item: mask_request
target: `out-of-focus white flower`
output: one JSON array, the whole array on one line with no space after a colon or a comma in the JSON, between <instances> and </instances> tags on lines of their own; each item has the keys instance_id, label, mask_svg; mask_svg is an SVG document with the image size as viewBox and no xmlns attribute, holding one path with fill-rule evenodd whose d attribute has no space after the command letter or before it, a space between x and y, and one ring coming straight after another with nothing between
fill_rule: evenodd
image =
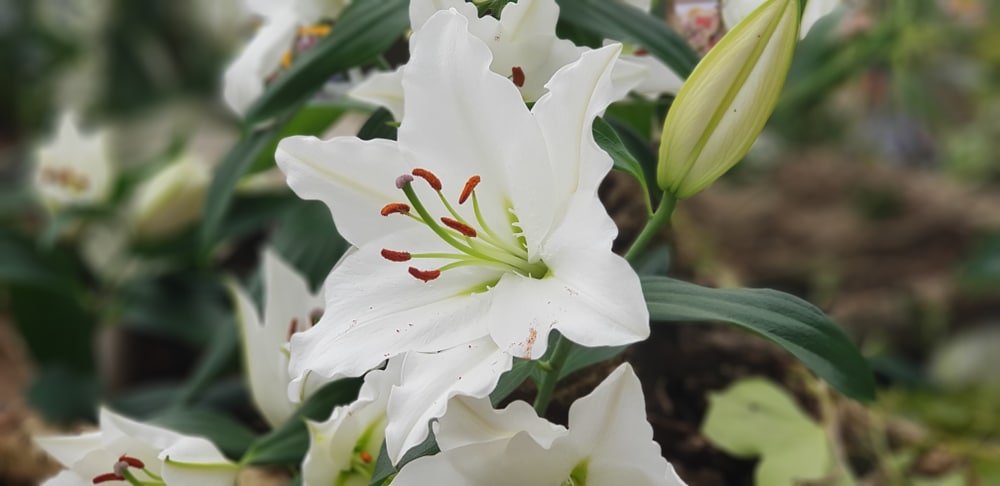
<instances>
[{"instance_id":1,"label":"out-of-focus white flower","mask_svg":"<svg viewBox=\"0 0 1000 486\"><path fill-rule=\"evenodd\" d=\"M648 98L654 98L664 94L675 95L680 89L684 81L677 73L658 59L650 55L640 46L630 46L627 53L623 52L621 59L644 67L646 71L641 82L632 90ZM627 0L624 2L644 12L649 12L651 5L651 0Z\"/></svg>"},{"instance_id":2,"label":"out-of-focus white flower","mask_svg":"<svg viewBox=\"0 0 1000 486\"><path fill-rule=\"evenodd\" d=\"M421 457L405 465L393 481L394 486L433 484L445 486L472 485L485 486L514 484L532 486L586 485L590 486L649 485L677 486L685 484L661 455L660 448L653 440L651 427L645 419L645 405L640 383L628 363L620 366L591 393L573 403L569 409L568 430L538 417L530 405L522 401L514 402L502 410L493 410L488 399L455 398L450 402L447 413L440 419L435 437L441 452L432 456Z\"/></svg>"},{"instance_id":3,"label":"out-of-focus white flower","mask_svg":"<svg viewBox=\"0 0 1000 486\"><path fill-rule=\"evenodd\" d=\"M194 155L183 155L141 184L135 193L130 210L129 223L133 237L139 240L151 240L171 236L186 228L200 218L211 177L209 167Z\"/></svg>"},{"instance_id":4,"label":"out-of-focus white flower","mask_svg":"<svg viewBox=\"0 0 1000 486\"><path fill-rule=\"evenodd\" d=\"M234 482L238 466L226 459L211 442L203 438L186 436L173 431L131 420L101 408L99 430L72 436L35 436L35 443L67 468L42 486L80 486L125 480L130 477L147 485L180 485L231 486Z\"/></svg>"},{"instance_id":5,"label":"out-of-focus white flower","mask_svg":"<svg viewBox=\"0 0 1000 486\"><path fill-rule=\"evenodd\" d=\"M635 85L612 79L620 47L616 45L590 51L557 72L547 84L549 92L528 109L511 81L490 70L491 54L487 45L467 30L469 20L452 10L434 14L416 35L411 61L402 70L406 112L396 141L338 137L325 142L312 137L288 137L280 143L275 157L294 191L302 198L322 200L330 208L339 231L357 250L347 255L326 280L327 305L321 322L291 339L292 395L305 380L359 376L389 357L409 352L401 381L390 400L386 444L393 461L426 437L428 420L441 414L450 395L487 396L515 356L532 360L544 354L552 329L584 346L621 345L648 337L648 315L637 276L625 260L610 250L617 229L596 194L613 161L595 143L591 129L594 118Z\"/></svg>"},{"instance_id":6,"label":"out-of-focus white flower","mask_svg":"<svg viewBox=\"0 0 1000 486\"><path fill-rule=\"evenodd\" d=\"M332 485L364 486L369 484L375 467L375 460L383 441L387 418L387 404L391 388L400 381L401 358L388 360L385 370L373 370L366 375L364 383L355 402L335 408L326 422L307 421L310 437L310 446L302 467L303 485L308 486Z\"/></svg>"},{"instance_id":7,"label":"out-of-focus white flower","mask_svg":"<svg viewBox=\"0 0 1000 486\"><path fill-rule=\"evenodd\" d=\"M282 424L292 415L303 398L293 401L288 398L287 392L289 381L287 343L293 334L310 328L321 316L324 303L321 290L316 294L310 292L306 279L287 264L271 250L264 250L263 255L264 309L262 322L254 304L246 292L233 285L230 289L236 302L237 318L242 332L244 365L248 375L252 397L258 409L272 427Z\"/></svg>"},{"instance_id":8,"label":"out-of-focus white flower","mask_svg":"<svg viewBox=\"0 0 1000 486\"><path fill-rule=\"evenodd\" d=\"M799 38L805 37L814 24L823 17L831 13L843 4L843 0L808 0L802 14ZM725 0L723 3L722 16L724 24L730 29L734 28L737 24L767 0Z\"/></svg>"},{"instance_id":9,"label":"out-of-focus white flower","mask_svg":"<svg viewBox=\"0 0 1000 486\"><path fill-rule=\"evenodd\" d=\"M106 201L110 194L114 180L114 173L109 154L108 132L103 130L90 134L80 133L75 114L68 111L61 116L58 130L55 136L36 150L33 180L35 188L45 206L51 211L55 212L70 206L87 206L98 205Z\"/></svg>"},{"instance_id":10,"label":"out-of-focus white flower","mask_svg":"<svg viewBox=\"0 0 1000 486\"><path fill-rule=\"evenodd\" d=\"M351 0L247 0L247 7L262 18L262 24L254 37L227 69L224 76L224 99L237 114L243 114L263 91L266 83L283 67L290 65L294 53L311 47L319 37L326 36L330 29L330 23L338 17Z\"/></svg>"},{"instance_id":11,"label":"out-of-focus white flower","mask_svg":"<svg viewBox=\"0 0 1000 486\"><path fill-rule=\"evenodd\" d=\"M524 101L535 102L546 92L546 84L557 70L579 58L581 53L591 50L557 37L555 29L559 14L559 7L554 0L523 0L505 5L498 19L491 16L479 17L477 7L463 0L411 0L409 13L412 28L415 34L420 32L429 18L438 11L453 9L467 19L471 34L486 44L492 54L490 65L492 71L507 78L517 87ZM348 93L355 98L382 106L392 112L396 120L402 120L404 108L402 80L402 68L390 73L376 73ZM637 64L620 60L615 71L616 80L625 83L630 79L643 80L646 74L645 69ZM410 38L411 52L415 49L419 36Z\"/></svg>"}]
</instances>

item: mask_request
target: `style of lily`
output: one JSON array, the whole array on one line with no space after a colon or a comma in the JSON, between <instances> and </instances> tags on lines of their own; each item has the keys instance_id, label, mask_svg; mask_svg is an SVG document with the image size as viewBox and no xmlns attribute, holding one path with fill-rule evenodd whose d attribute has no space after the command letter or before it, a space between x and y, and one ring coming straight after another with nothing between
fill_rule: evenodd
<instances>
[{"instance_id":1,"label":"style of lily","mask_svg":"<svg viewBox=\"0 0 1000 486\"><path fill-rule=\"evenodd\" d=\"M577 46L570 41L558 38L555 30L560 8L554 0L522 0L504 5L498 19L490 16L479 17L477 6L464 0L411 0L409 8L411 27L418 34L424 27L428 19L438 11L453 9L466 18L469 23L469 31L488 46L493 55L490 67L494 72L506 77L516 86L525 102L536 102L546 91L545 85L556 71L579 58L582 53L591 50L586 47ZM348 92L352 97L384 107L391 112L396 120L402 120L404 115L402 67L393 72L374 74ZM650 83L648 87L655 87L653 81L647 81L645 67L625 60L626 56L621 56L615 74L616 81L627 82L632 78L638 81ZM415 47L416 39L410 38L411 52ZM628 56L630 59L645 56ZM645 65L647 60L638 59Z\"/></svg>"},{"instance_id":2,"label":"style of lily","mask_svg":"<svg viewBox=\"0 0 1000 486\"><path fill-rule=\"evenodd\" d=\"M815 23L825 16L832 13L843 4L843 0L808 0L802 13L799 34L800 39L805 37ZM722 17L724 24L731 29L767 0L727 0L723 2Z\"/></svg>"},{"instance_id":3,"label":"style of lily","mask_svg":"<svg viewBox=\"0 0 1000 486\"><path fill-rule=\"evenodd\" d=\"M288 374L289 353L287 347L288 340L296 333L309 329L321 317L324 304L321 290L314 294L310 291L306 280L271 250L264 250L262 257L264 292L264 312L262 323L255 304L246 292L235 285L230 285L230 291L235 303L242 338L244 367L247 371L249 385L253 401L263 417L273 427L277 427L291 417L305 396L307 389L293 400L288 397L286 391L291 380Z\"/></svg>"},{"instance_id":4,"label":"style of lily","mask_svg":"<svg viewBox=\"0 0 1000 486\"><path fill-rule=\"evenodd\" d=\"M517 88L505 77L490 70L492 56L487 45L467 30L467 18L452 10L435 13L418 33L411 59L402 72L406 115L399 128L397 141L339 137L324 142L312 137L291 137L280 141L275 158L299 197L326 202L343 237L356 248L337 265L325 282L326 309L318 325L292 337L290 371L294 379L289 393L297 395L306 378L328 380L361 375L385 359L407 352L401 380L390 399L386 444L393 461L426 437L428 420L441 415L449 397L455 395L486 396L515 357L534 360L545 353L550 332L555 329L571 341L584 346L622 345L645 339L649 332L648 315L637 276L624 259L610 251L617 229L598 198L596 189L613 164L592 138L592 121L613 101L624 96L635 83L619 83L612 78L620 47L615 45L588 52L556 73L546 86L549 91L528 111Z\"/></svg>"},{"instance_id":5,"label":"style of lily","mask_svg":"<svg viewBox=\"0 0 1000 486\"><path fill-rule=\"evenodd\" d=\"M53 212L72 206L89 206L101 204L110 196L114 174L110 156L109 133L103 130L92 134L85 134L80 131L76 114L67 111L61 115L57 132L53 138L36 150L33 183L38 194L46 208Z\"/></svg>"},{"instance_id":6,"label":"style of lily","mask_svg":"<svg viewBox=\"0 0 1000 486\"><path fill-rule=\"evenodd\" d=\"M224 75L224 98L234 113L243 114L262 93L267 82L283 69L290 66L296 53L309 49L318 39L327 35L330 30L330 23L337 18L351 0L246 0L248 9L262 18L262 24L253 38L227 69Z\"/></svg>"},{"instance_id":7,"label":"style of lily","mask_svg":"<svg viewBox=\"0 0 1000 486\"><path fill-rule=\"evenodd\" d=\"M369 484L375 468L375 462L384 438L384 432L387 420L387 404L392 386L398 384L401 367L401 358L389 360L384 370L373 370L366 375L357 400L348 405L335 408L327 421L321 422L307 421L310 438L310 446L302 466L303 486L323 485L354 486L365 486Z\"/></svg>"},{"instance_id":8,"label":"style of lily","mask_svg":"<svg viewBox=\"0 0 1000 486\"><path fill-rule=\"evenodd\" d=\"M45 482L42 486L79 486L108 483L151 486L160 485L183 485L228 486L234 484L238 466L225 458L211 442L203 438L186 436L170 430L134 421L102 408L99 414L100 430L72 436L41 436L33 438L37 445L66 467L64 471Z\"/></svg>"},{"instance_id":9,"label":"style of lily","mask_svg":"<svg viewBox=\"0 0 1000 486\"><path fill-rule=\"evenodd\" d=\"M645 405L640 383L629 364L622 364L591 393L575 401L569 409L568 430L538 417L530 405L522 401L513 402L502 410L493 410L488 399L454 398L438 424L435 437L441 452L432 456L424 456L404 465L393 481L393 486L432 484L445 486L473 484L483 486L516 484L530 486L575 486L654 485L675 486L685 484L661 455L660 447L653 439L652 429L645 419Z\"/></svg>"}]
</instances>

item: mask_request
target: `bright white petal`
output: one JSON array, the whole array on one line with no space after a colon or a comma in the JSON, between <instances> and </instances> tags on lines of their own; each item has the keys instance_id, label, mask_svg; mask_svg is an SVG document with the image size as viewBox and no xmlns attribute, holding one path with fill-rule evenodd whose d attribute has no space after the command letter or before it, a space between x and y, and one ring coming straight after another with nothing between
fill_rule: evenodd
<instances>
[{"instance_id":1,"label":"bright white petal","mask_svg":"<svg viewBox=\"0 0 1000 486\"><path fill-rule=\"evenodd\" d=\"M628 467L635 471L636 477L644 477L657 480L652 484L664 484L660 478L668 477L670 465L662 458L659 445L653 441L653 431L646 419L645 403L640 382L627 363L620 366L591 393L573 403L569 411L569 436L565 439L583 450L589 449L588 477L600 475L603 468L610 472L604 477L613 477L613 473Z\"/></svg>"},{"instance_id":2,"label":"bright white petal","mask_svg":"<svg viewBox=\"0 0 1000 486\"><path fill-rule=\"evenodd\" d=\"M442 179L450 198L456 199L469 176L479 175L483 178L476 190L487 223L511 244L515 244L510 231L503 231L509 224L507 185L520 184L529 179L542 187L551 176L546 166L544 143L532 117L524 105L516 88L510 81L488 70L491 56L487 46L468 32L466 18L452 11L443 11L434 15L414 37L420 41L404 71L403 87L406 117L399 128L399 145L412 159L414 165L431 169ZM535 161L531 173L519 173L517 180L508 181L505 168L520 161Z\"/></svg>"},{"instance_id":3,"label":"bright white petal","mask_svg":"<svg viewBox=\"0 0 1000 486\"><path fill-rule=\"evenodd\" d=\"M291 11L283 11L270 16L257 32L255 36L228 68L224 75L224 98L233 111L242 115L263 92L265 80L280 68L281 59L285 52L292 47L298 25L298 20Z\"/></svg>"},{"instance_id":4,"label":"bright white petal","mask_svg":"<svg viewBox=\"0 0 1000 486\"><path fill-rule=\"evenodd\" d=\"M843 2L843 0L809 0L802 14L800 30L799 34L800 38L804 38L812 27L823 17L831 13L839 7Z\"/></svg>"},{"instance_id":5,"label":"bright white petal","mask_svg":"<svg viewBox=\"0 0 1000 486\"><path fill-rule=\"evenodd\" d=\"M477 398L486 397L494 389L501 374L511 368L512 358L498 349L487 337L438 353L408 353L405 358L400 385L393 389L389 399L388 412L389 422L386 428L385 439L387 450L393 463L397 463L406 451L426 439L430 420L442 416L445 412L450 398L461 395Z\"/></svg>"},{"instance_id":6,"label":"bright white petal","mask_svg":"<svg viewBox=\"0 0 1000 486\"><path fill-rule=\"evenodd\" d=\"M455 9L469 20L473 20L478 18L478 12L475 5L464 0L411 0L409 7L409 15L411 23L411 27L414 31L418 31L423 28L424 24L436 13L442 10Z\"/></svg>"},{"instance_id":7,"label":"bright white petal","mask_svg":"<svg viewBox=\"0 0 1000 486\"><path fill-rule=\"evenodd\" d=\"M359 376L388 358L406 351L436 352L485 336L487 331L482 319L493 293L483 291L485 284L499 278L499 272L481 267L461 267L446 271L437 279L426 283L411 276L406 269L411 265L421 268L437 268L439 260L424 260L401 263L387 261L379 253L384 248L414 252L442 251L442 241L425 227L417 227L376 241L345 257L328 278L325 284L327 303L323 319L309 330L292 337L290 372L295 379L289 392L294 398L305 379L326 381L347 376Z\"/></svg>"},{"instance_id":8,"label":"bright white petal","mask_svg":"<svg viewBox=\"0 0 1000 486\"><path fill-rule=\"evenodd\" d=\"M472 444L510 439L515 435L522 432L527 433L537 443L547 449L555 439L566 434L566 429L537 416L532 406L523 401L515 401L502 410L493 410L489 399L474 399L467 397L455 397L449 403L446 415L439 422L439 427L434 434L439 447L443 452Z\"/></svg>"},{"instance_id":9,"label":"bright white petal","mask_svg":"<svg viewBox=\"0 0 1000 486\"><path fill-rule=\"evenodd\" d=\"M340 137L325 141L312 137L295 136L283 139L278 146L275 156L278 165L288 178L288 184L300 198L323 201L330 209L339 233L354 246L360 246L387 233L404 229L414 222L402 216L380 217L380 210L390 202L405 202L405 196L395 185L396 177L409 173L412 168L402 158L395 142L381 139L365 141L350 137Z\"/></svg>"},{"instance_id":10,"label":"bright white petal","mask_svg":"<svg viewBox=\"0 0 1000 486\"><path fill-rule=\"evenodd\" d=\"M102 130L92 134L83 134L78 127L78 120L74 112L66 112L61 115L56 134L35 152L35 165L33 179L35 187L43 201L51 210L70 205L89 205L101 203L109 196L113 180L113 170L109 153L108 133Z\"/></svg>"},{"instance_id":11,"label":"bright white petal","mask_svg":"<svg viewBox=\"0 0 1000 486\"><path fill-rule=\"evenodd\" d=\"M159 456L164 462L161 474L166 484L218 486L230 486L234 484L238 469L237 465L229 462L213 444L205 439L193 437L185 437L163 451Z\"/></svg>"},{"instance_id":12,"label":"bright white petal","mask_svg":"<svg viewBox=\"0 0 1000 486\"><path fill-rule=\"evenodd\" d=\"M402 120L404 112L402 81L402 67L394 71L375 73L348 91L348 95L356 99L374 104L385 108L391 112L395 120Z\"/></svg>"},{"instance_id":13,"label":"bright white petal","mask_svg":"<svg viewBox=\"0 0 1000 486\"><path fill-rule=\"evenodd\" d=\"M653 56L647 55L634 55L624 56L620 59L641 65L646 68L646 74L642 81L634 89L634 91L649 98L654 98L662 94L676 95L679 91L684 81L677 73Z\"/></svg>"},{"instance_id":14,"label":"bright white petal","mask_svg":"<svg viewBox=\"0 0 1000 486\"><path fill-rule=\"evenodd\" d=\"M85 477L88 481L99 474L108 472L117 460L117 456L102 450L101 432L96 431L73 436L42 436L33 438L36 444L65 467L73 470L75 474Z\"/></svg>"},{"instance_id":15,"label":"bright white petal","mask_svg":"<svg viewBox=\"0 0 1000 486\"><path fill-rule=\"evenodd\" d=\"M577 192L596 194L597 186L611 168L612 162L609 156L597 146L592 134L593 120L612 102L626 94L632 85L614 85L611 76L617 62L620 45L613 45L584 53L579 60L560 69L546 85L550 91L536 103L532 111L544 136L552 172L551 185L547 190L532 187L530 192L512 192L515 197L515 208L522 220L528 241L542 242L554 222L535 221L526 214L543 214L539 211L532 213L526 208L543 204L560 205L550 209L550 216L557 219L564 214L571 195ZM531 170L524 166L533 161L524 161L518 170L525 172ZM538 192L545 193L550 200L539 200Z\"/></svg>"}]
</instances>

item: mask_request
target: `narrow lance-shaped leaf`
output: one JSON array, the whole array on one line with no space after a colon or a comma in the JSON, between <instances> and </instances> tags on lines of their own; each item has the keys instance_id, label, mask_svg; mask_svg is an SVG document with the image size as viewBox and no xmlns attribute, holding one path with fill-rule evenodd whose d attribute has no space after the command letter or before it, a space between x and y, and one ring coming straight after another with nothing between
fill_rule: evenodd
<instances>
[{"instance_id":1,"label":"narrow lance-shaped leaf","mask_svg":"<svg viewBox=\"0 0 1000 486\"><path fill-rule=\"evenodd\" d=\"M814 372L848 397L860 400L872 400L875 395L874 379L866 360L839 327L820 310L808 302L791 295L768 289L713 289L665 277L646 276L641 278L651 321L715 321L736 325L770 340L787 350Z\"/></svg>"},{"instance_id":2,"label":"narrow lance-shaped leaf","mask_svg":"<svg viewBox=\"0 0 1000 486\"><path fill-rule=\"evenodd\" d=\"M659 186L679 198L686 198L702 190L731 168L747 153L773 111L790 65L798 33L798 4L796 0L767 0L723 37L720 41L697 66L680 91L665 120L661 140L657 178Z\"/></svg>"}]
</instances>

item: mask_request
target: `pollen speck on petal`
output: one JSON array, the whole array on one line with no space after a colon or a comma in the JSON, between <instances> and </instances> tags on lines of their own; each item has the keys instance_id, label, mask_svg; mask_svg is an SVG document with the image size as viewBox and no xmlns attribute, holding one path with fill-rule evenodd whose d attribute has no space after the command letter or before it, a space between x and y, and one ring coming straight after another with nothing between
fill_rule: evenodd
<instances>
[{"instance_id":1,"label":"pollen speck on petal","mask_svg":"<svg viewBox=\"0 0 1000 486\"><path fill-rule=\"evenodd\" d=\"M410 206L406 204L402 203L391 203L386 205L381 209L380 213L382 216L386 216L397 213L402 214L408 214L410 211Z\"/></svg>"},{"instance_id":2,"label":"pollen speck on petal","mask_svg":"<svg viewBox=\"0 0 1000 486\"><path fill-rule=\"evenodd\" d=\"M409 267L408 272L414 277L425 282L428 282L435 279L439 277L441 273L440 270L435 269L433 270L421 270L414 267Z\"/></svg>"},{"instance_id":3,"label":"pollen speck on petal","mask_svg":"<svg viewBox=\"0 0 1000 486\"><path fill-rule=\"evenodd\" d=\"M441 191L443 186L440 180L436 175L429 171L425 169L421 168L415 168L412 172L412 176L420 177L426 180L431 187L436 191Z\"/></svg>"}]
</instances>

